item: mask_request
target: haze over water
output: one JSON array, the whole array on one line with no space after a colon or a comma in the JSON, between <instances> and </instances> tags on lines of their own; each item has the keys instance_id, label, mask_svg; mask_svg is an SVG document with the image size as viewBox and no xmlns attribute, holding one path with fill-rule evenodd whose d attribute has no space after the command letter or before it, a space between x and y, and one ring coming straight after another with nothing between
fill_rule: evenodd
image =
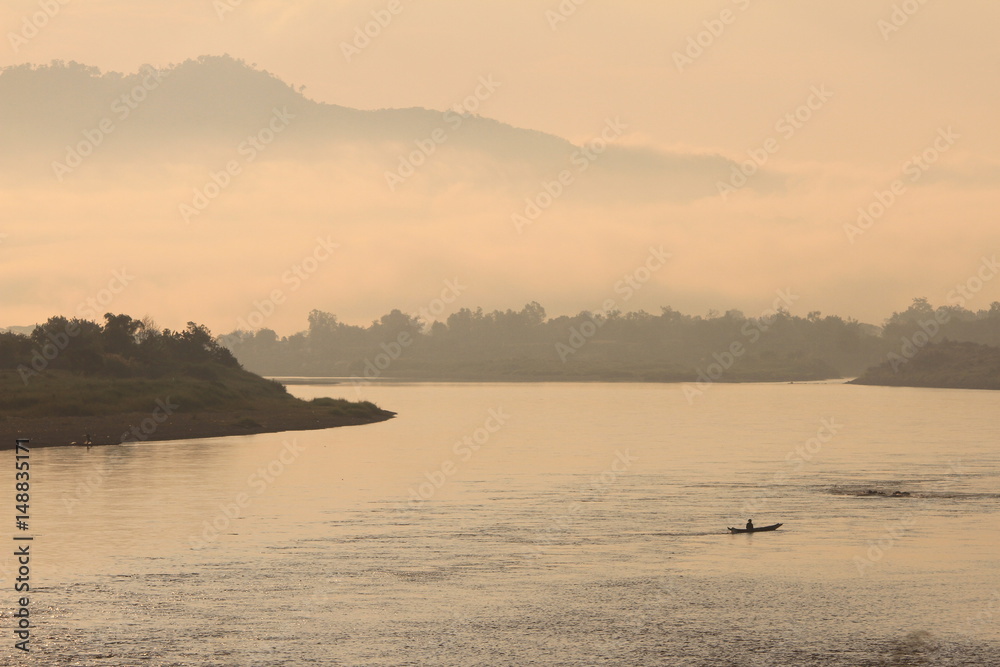
<instances>
[{"instance_id":1,"label":"haze over water","mask_svg":"<svg viewBox=\"0 0 1000 667\"><path fill-rule=\"evenodd\" d=\"M288 336L305 328L308 312L319 309L361 326L393 308L419 313L454 279L469 287L438 318L464 307L505 310L538 300L554 315L597 309L656 247L673 256L621 309L655 312L665 305L690 314L739 309L753 316L770 307L780 289L797 295L793 315L817 311L875 323L919 297L946 304L1000 245L996 218L999 139L993 65L1000 49L990 29L1000 18L995 2L932 3L853 0L828 5L780 6L746 0L605 4L527 0L506 3L440 4L251 0L58 3L58 12L37 18L38 0L11 0L0 9L1 63L16 67L0 76L3 224L4 326L40 323L53 314L128 312L176 330L193 320L225 334L247 321ZM961 305L977 311L1000 299L1000 282L990 280ZM31 74L23 69L55 60L65 68Z\"/></svg>"},{"instance_id":2,"label":"haze over water","mask_svg":"<svg viewBox=\"0 0 1000 667\"><path fill-rule=\"evenodd\" d=\"M405 0L6 0L0 20L0 428L53 418L65 435L86 415L125 422L122 384L190 388L177 414L193 422L225 394L231 408L247 385L225 386L239 364L262 375L362 376L374 379L290 386L295 396L369 399L399 416L378 425L276 434L31 451L32 603L32 654L1 645L0 663L51 665L564 665L799 666L999 665L997 392L867 387L797 381L853 376L886 361L872 381L997 387L1000 335L1000 131L998 2L903 0L771 3L756 0L420 2ZM0 556L4 628L11 627L13 558ZM210 414L223 428L264 430L258 414ZM346 420L357 407L326 402L312 407ZM486 383L482 380L590 379L594 383ZM775 532L729 535L749 518ZM231 365L186 364L191 351ZM472 380L466 384L397 382L400 378ZM747 379L796 380L796 384L723 384ZM92 381L104 392L78 396L70 389ZM0 466L5 492L16 483L10 466Z\"/></svg>"},{"instance_id":3,"label":"haze over water","mask_svg":"<svg viewBox=\"0 0 1000 667\"><path fill-rule=\"evenodd\" d=\"M32 453L46 477L39 490L37 560L41 663L133 665L138 655L153 664L398 664L835 665L987 665L996 659L998 636L997 516L996 395L992 392L872 388L837 384L714 385L694 407L682 400L678 385L589 384L391 384L363 387L364 398L399 409L399 418L367 427L108 448L56 448ZM745 522L750 501L756 524L784 523L774 534L729 535L725 528ZM298 452L262 490L252 477L280 458L292 439ZM85 499L74 490L95 463L111 470ZM294 387L297 396L356 395L351 385ZM465 437L474 443L493 413L505 422L470 455ZM407 502L443 469L453 471L424 501ZM252 499L237 518L227 521L225 506L242 492ZM808 455L825 420L837 433ZM868 496L868 489L910 497Z\"/></svg>"}]
</instances>

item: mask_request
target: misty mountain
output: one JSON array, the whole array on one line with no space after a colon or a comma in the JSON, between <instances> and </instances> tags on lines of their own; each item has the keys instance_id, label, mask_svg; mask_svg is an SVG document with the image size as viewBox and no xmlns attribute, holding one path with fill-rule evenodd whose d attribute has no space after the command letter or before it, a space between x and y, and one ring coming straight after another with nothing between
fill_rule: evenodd
<instances>
[{"instance_id":1,"label":"misty mountain","mask_svg":"<svg viewBox=\"0 0 1000 667\"><path fill-rule=\"evenodd\" d=\"M32 333L38 325L32 325L30 326L9 326L5 328L0 328L0 333L6 333L24 335L28 335Z\"/></svg>"},{"instance_id":2,"label":"misty mountain","mask_svg":"<svg viewBox=\"0 0 1000 667\"><path fill-rule=\"evenodd\" d=\"M688 199L716 194L715 182L727 179L735 163L718 155L670 153L621 145L618 140L629 131L626 119L607 119L602 127L595 127L594 146L575 146L560 137L508 125L460 109L432 110L424 108L361 110L309 100L299 89L252 65L226 56L204 56L160 69L146 65L134 74L106 72L75 62L11 66L0 70L0 162L31 174L52 173L53 163L73 161L75 154L101 162L123 159L127 164L171 162L202 163L212 168L250 137L264 132L277 112L288 118L288 128L265 157L316 161L346 159L372 160L384 171L406 173L406 163L434 162L443 182L483 179L494 183L522 178L555 180L562 170L581 173L592 167L609 193ZM486 99L500 84L483 77L469 100ZM758 177L755 187L774 187L774 179Z\"/></svg>"}]
</instances>

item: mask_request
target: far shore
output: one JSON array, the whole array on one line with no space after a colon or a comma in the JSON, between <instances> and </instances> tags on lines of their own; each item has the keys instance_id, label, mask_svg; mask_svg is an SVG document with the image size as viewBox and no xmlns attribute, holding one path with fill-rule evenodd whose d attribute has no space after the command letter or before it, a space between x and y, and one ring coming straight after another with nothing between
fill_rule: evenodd
<instances>
[{"instance_id":1,"label":"far shore","mask_svg":"<svg viewBox=\"0 0 1000 667\"><path fill-rule=\"evenodd\" d=\"M31 447L86 445L88 435L92 446L121 444L126 443L183 440L293 431L315 430L375 423L391 419L396 413L384 411L373 417L365 417L330 414L329 410L319 409L308 406L297 406L291 409L222 411L218 412L175 413L158 424L149 413L135 413L100 416L52 417L9 417L0 422L0 450L15 449L16 439L29 439Z\"/></svg>"},{"instance_id":2,"label":"far shore","mask_svg":"<svg viewBox=\"0 0 1000 667\"><path fill-rule=\"evenodd\" d=\"M592 376L568 377L564 376L520 377L502 377L430 376L426 377L410 376L388 376L375 378L284 376L264 376L288 386L303 385L334 385L352 383L363 385L424 384L489 384L493 383L514 384L601 384L691 384L700 382L697 378L679 379L647 379L631 377L608 377ZM810 378L805 379L783 378L754 378L740 377L733 379L722 378L711 381L711 384L800 384L849 383L852 377Z\"/></svg>"}]
</instances>

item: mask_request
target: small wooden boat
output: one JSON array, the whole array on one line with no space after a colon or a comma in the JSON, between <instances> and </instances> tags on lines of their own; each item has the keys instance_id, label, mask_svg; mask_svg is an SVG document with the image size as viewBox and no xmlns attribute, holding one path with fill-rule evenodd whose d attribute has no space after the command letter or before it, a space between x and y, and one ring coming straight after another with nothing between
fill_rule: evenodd
<instances>
[{"instance_id":1,"label":"small wooden boat","mask_svg":"<svg viewBox=\"0 0 1000 667\"><path fill-rule=\"evenodd\" d=\"M739 528L735 528L729 527L728 529L733 533L751 533L767 531L773 531L777 529L784 524L778 523L772 525L760 527L755 527L751 529Z\"/></svg>"}]
</instances>

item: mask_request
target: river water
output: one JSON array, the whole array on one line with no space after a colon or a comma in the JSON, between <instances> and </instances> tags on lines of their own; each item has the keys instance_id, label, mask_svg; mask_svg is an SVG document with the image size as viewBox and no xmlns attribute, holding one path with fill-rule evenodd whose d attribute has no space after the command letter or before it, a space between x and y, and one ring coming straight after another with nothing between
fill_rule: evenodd
<instances>
[{"instance_id":1,"label":"river water","mask_svg":"<svg viewBox=\"0 0 1000 667\"><path fill-rule=\"evenodd\" d=\"M97 448L32 450L31 655L13 650L14 558L0 558L5 597L3 664L93 665L1000 665L1000 447L1000 392L864 387L836 383L712 385L688 401L680 385L660 384L344 384L291 386L295 395L366 398L400 414L390 422L351 428ZM776 532L730 536L726 526L742 526L750 516L757 525L784 523ZM5 465L2 483L13 493L13 465Z\"/></svg>"}]
</instances>

